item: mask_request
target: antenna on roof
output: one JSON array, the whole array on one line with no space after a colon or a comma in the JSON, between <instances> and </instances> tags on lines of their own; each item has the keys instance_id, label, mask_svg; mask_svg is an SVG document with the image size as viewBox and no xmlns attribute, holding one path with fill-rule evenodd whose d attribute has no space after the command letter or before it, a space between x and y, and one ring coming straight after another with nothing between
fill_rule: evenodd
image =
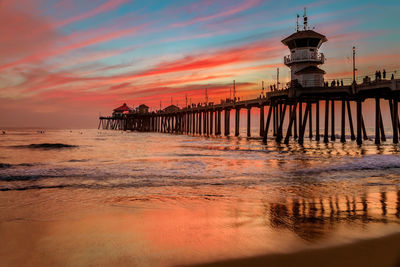
<instances>
[{"instance_id":1,"label":"antenna on roof","mask_svg":"<svg viewBox=\"0 0 400 267\"><path fill-rule=\"evenodd\" d=\"M236 96L236 91L235 80L233 80L233 98L235 102Z\"/></svg>"},{"instance_id":2,"label":"antenna on roof","mask_svg":"<svg viewBox=\"0 0 400 267\"><path fill-rule=\"evenodd\" d=\"M299 14L297 14L296 25L296 30L298 33L299 29L299 16L300 18Z\"/></svg>"},{"instance_id":3,"label":"antenna on roof","mask_svg":"<svg viewBox=\"0 0 400 267\"><path fill-rule=\"evenodd\" d=\"M306 7L304 7L303 23L303 30L307 30L308 26L307 28L308 21L308 18L306 14Z\"/></svg>"}]
</instances>

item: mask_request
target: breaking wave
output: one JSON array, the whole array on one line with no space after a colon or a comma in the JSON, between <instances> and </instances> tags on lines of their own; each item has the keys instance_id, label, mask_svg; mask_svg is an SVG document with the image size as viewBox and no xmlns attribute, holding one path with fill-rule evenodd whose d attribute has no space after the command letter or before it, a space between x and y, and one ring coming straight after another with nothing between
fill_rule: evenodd
<instances>
[{"instance_id":1,"label":"breaking wave","mask_svg":"<svg viewBox=\"0 0 400 267\"><path fill-rule=\"evenodd\" d=\"M28 163L14 164L4 163L0 163L0 169L4 169L16 167L31 167L35 165L35 164Z\"/></svg>"},{"instance_id":2,"label":"breaking wave","mask_svg":"<svg viewBox=\"0 0 400 267\"><path fill-rule=\"evenodd\" d=\"M25 145L15 146L13 147L22 148L40 149L54 149L71 148L75 148L79 146L75 145L72 145L60 143L41 143L39 144L35 144Z\"/></svg>"},{"instance_id":3,"label":"breaking wave","mask_svg":"<svg viewBox=\"0 0 400 267\"><path fill-rule=\"evenodd\" d=\"M369 156L365 156L361 158L353 159L348 162L340 164L330 165L325 167L321 167L309 169L304 170L299 172L310 173L332 172L347 171L351 171L374 170L383 170L400 168L400 156L392 155L371 155Z\"/></svg>"}]
</instances>

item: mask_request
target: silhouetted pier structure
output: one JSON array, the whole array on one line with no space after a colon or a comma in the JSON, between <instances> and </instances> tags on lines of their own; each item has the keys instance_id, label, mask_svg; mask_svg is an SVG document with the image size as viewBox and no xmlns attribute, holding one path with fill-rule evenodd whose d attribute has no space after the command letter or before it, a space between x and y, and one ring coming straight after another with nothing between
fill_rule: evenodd
<instances>
[{"instance_id":1,"label":"silhouetted pier structure","mask_svg":"<svg viewBox=\"0 0 400 267\"><path fill-rule=\"evenodd\" d=\"M393 131L393 143L399 143L399 118L398 105L400 93L400 79L395 79L393 73L390 79L386 79L384 70L383 77L376 75L374 82L366 75L362 82L357 83L355 75L355 50L353 46L353 78L350 84L344 85L342 80L333 80L330 85L324 78L325 71L319 68L325 61L325 56L317 51L321 45L328 40L325 36L309 29L307 25L307 18L304 14L304 26L301 31L297 24L297 31L281 42L289 48L291 54L284 57L284 62L291 70L291 80L286 89L278 90L279 84L278 80L276 89L254 99L241 101L228 99L218 104L208 103L201 105L190 105L181 109L172 105L162 111L152 112L143 109L133 112L122 106L120 111L109 117L100 117L99 129L131 130L168 133L225 136L231 135L230 127L231 111L235 112L234 135L239 137L240 110L247 109L247 136L251 136L251 122L252 116L251 109L259 109L259 134L266 143L271 130L277 142L289 143L290 138L296 139L301 145L304 141L307 127L309 138L319 141L323 137L323 142L336 141L335 122L335 102L341 102L340 131L340 142L346 142L346 133L350 133L350 139L362 145L362 140L368 138L363 115L363 102L368 99L375 99L375 143L379 144L386 139L382 114L380 106L382 101L388 101L390 109L391 127ZM320 103L324 103L322 132L321 134ZM356 103L356 110L351 109L351 103ZM268 108L266 119L263 111ZM313 116L315 116L315 125L313 125ZM348 128L346 124L346 116L348 121ZM352 120L355 113L355 122Z\"/></svg>"},{"instance_id":2,"label":"silhouetted pier structure","mask_svg":"<svg viewBox=\"0 0 400 267\"><path fill-rule=\"evenodd\" d=\"M131 130L168 133L225 136L229 136L231 132L230 128L231 110L235 111L234 135L239 136L240 109L247 109L247 136L251 136L251 109L259 109L259 134L266 142L271 130L277 141L282 141L287 144L292 137L302 144L304 140L307 126L309 138L313 138L318 142L322 136L323 142L335 141L336 137L335 126L335 102L341 102L341 113L340 142L346 142L346 133L350 133L350 140L356 140L359 145L363 139L368 139L363 116L363 102L367 99L375 99L375 144L386 140L381 109L381 102L387 101L390 108L390 116L393 132L393 143L398 143L400 125L399 120L398 103L400 99L400 79L384 80L355 86L291 88L267 93L264 97L242 101L231 101L218 104L210 104L198 106L190 106L180 109L154 112L125 114L118 114L108 117L100 117L99 129ZM324 117L323 133L320 133L321 112L320 107L320 102L324 103L323 117ZM356 110L352 110L350 102L356 104ZM265 119L264 111L267 107L267 115ZM315 126L311 123L314 115ZM352 118L355 113L355 124ZM348 125L345 124L347 116Z\"/></svg>"}]
</instances>

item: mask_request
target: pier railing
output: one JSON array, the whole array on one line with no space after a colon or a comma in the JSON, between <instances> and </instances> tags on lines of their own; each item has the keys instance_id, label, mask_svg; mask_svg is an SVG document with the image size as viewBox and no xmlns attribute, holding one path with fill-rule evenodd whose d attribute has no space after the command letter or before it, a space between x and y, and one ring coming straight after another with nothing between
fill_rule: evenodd
<instances>
[{"instance_id":1,"label":"pier railing","mask_svg":"<svg viewBox=\"0 0 400 267\"><path fill-rule=\"evenodd\" d=\"M318 62L319 64L323 64L325 60L324 53L310 52L307 51L306 53L300 53L296 54L288 55L284 57L284 62L287 66L288 65L295 62L310 62L308 61Z\"/></svg>"}]
</instances>

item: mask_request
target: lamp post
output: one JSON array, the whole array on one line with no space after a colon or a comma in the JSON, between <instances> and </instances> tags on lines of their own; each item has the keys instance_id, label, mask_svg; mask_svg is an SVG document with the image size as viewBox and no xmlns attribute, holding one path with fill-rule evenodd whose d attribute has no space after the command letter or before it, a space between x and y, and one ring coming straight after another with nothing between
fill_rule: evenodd
<instances>
[{"instance_id":1,"label":"lamp post","mask_svg":"<svg viewBox=\"0 0 400 267\"><path fill-rule=\"evenodd\" d=\"M356 68L355 65L355 57L356 49L354 45L352 51L353 49L353 84L357 83L356 82L355 77Z\"/></svg>"}]
</instances>

